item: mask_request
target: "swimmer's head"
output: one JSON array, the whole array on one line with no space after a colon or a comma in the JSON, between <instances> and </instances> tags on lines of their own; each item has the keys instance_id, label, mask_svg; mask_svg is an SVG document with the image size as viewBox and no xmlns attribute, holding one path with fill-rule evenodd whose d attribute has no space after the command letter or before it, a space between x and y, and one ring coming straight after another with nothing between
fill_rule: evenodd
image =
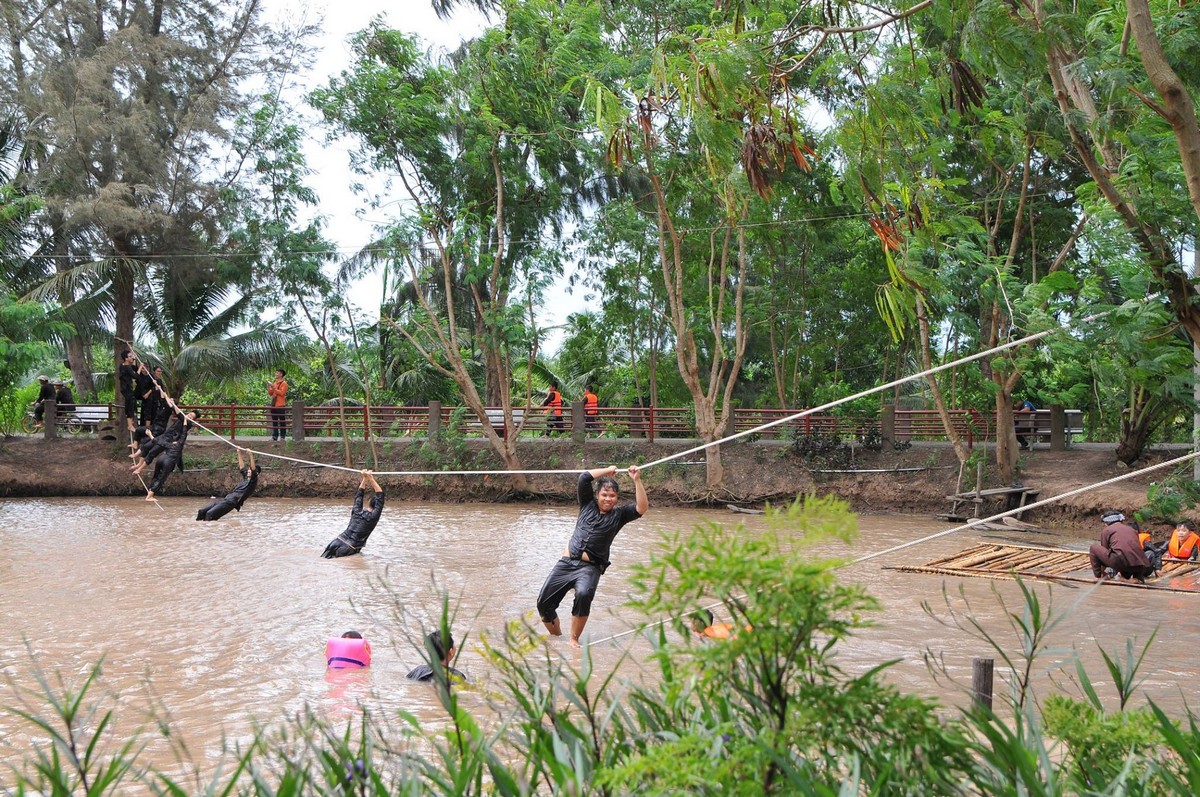
<instances>
[{"instance_id":1,"label":"swimmer's head","mask_svg":"<svg viewBox=\"0 0 1200 797\"><path fill-rule=\"evenodd\" d=\"M361 633L354 630L344 632L341 636L342 638L357 639L364 639Z\"/></svg>"},{"instance_id":2,"label":"swimmer's head","mask_svg":"<svg viewBox=\"0 0 1200 797\"><path fill-rule=\"evenodd\" d=\"M709 610L705 609L699 609L691 616L691 625L693 630L697 633L701 633L706 629L713 625L714 617L713 613Z\"/></svg>"},{"instance_id":3,"label":"swimmer's head","mask_svg":"<svg viewBox=\"0 0 1200 797\"><path fill-rule=\"evenodd\" d=\"M447 631L444 637L440 631L432 631L426 637L426 642L427 648L431 649L444 666L448 666L450 660L456 651L455 642L452 635Z\"/></svg>"}]
</instances>

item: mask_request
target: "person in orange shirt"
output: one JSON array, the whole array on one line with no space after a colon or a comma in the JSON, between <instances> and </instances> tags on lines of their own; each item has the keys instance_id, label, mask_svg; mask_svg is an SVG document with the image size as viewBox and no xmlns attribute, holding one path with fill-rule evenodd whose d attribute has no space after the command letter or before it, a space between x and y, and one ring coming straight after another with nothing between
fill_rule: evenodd
<instances>
[{"instance_id":1,"label":"person in orange shirt","mask_svg":"<svg viewBox=\"0 0 1200 797\"><path fill-rule=\"evenodd\" d=\"M584 396L584 408L586 425L589 432L599 432L599 400L598 396L594 391L593 386L589 384L585 387Z\"/></svg>"},{"instance_id":2,"label":"person in orange shirt","mask_svg":"<svg viewBox=\"0 0 1200 797\"><path fill-rule=\"evenodd\" d=\"M713 613L706 609L700 609L692 615L691 621L692 629L699 637L703 638L724 640L729 638L735 629L731 623L715 623Z\"/></svg>"},{"instance_id":3,"label":"person in orange shirt","mask_svg":"<svg viewBox=\"0 0 1200 797\"><path fill-rule=\"evenodd\" d=\"M1171 559L1192 560L1200 559L1200 538L1197 534L1193 523L1187 520L1179 522L1170 538L1167 552Z\"/></svg>"},{"instance_id":4,"label":"person in orange shirt","mask_svg":"<svg viewBox=\"0 0 1200 797\"><path fill-rule=\"evenodd\" d=\"M549 407L550 416L548 420L545 435L550 436L552 432L563 432L563 398L557 381L551 379L546 398L541 406Z\"/></svg>"},{"instance_id":5,"label":"person in orange shirt","mask_svg":"<svg viewBox=\"0 0 1200 797\"><path fill-rule=\"evenodd\" d=\"M286 399L288 384L285 378L286 374L283 368L276 370L274 381L268 384L268 393L270 400L270 414L272 434L272 440L282 441L286 439Z\"/></svg>"}]
</instances>

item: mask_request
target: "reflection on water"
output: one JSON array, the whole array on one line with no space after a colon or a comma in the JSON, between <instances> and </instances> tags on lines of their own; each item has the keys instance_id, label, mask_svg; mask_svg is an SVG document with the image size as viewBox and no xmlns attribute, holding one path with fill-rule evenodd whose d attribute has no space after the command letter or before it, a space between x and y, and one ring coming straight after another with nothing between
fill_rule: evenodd
<instances>
[{"instance_id":1,"label":"reflection on water","mask_svg":"<svg viewBox=\"0 0 1200 797\"><path fill-rule=\"evenodd\" d=\"M573 507L390 504L362 556L323 561L318 555L349 518L350 496L343 502L252 499L242 511L213 524L193 521L197 500L166 498L159 506L136 499L19 500L0 503L0 615L7 644L0 651L0 669L9 679L0 695L3 706L16 702L19 690L36 684L27 646L42 669L75 683L103 656L103 689L121 697L118 725L125 733L142 725L151 706L165 713L195 755L214 758L225 740L247 739L255 726L310 708L337 722L353 717L360 702L386 718L401 710L440 723L440 712L432 687L404 680L406 672L421 661L420 636L436 622L443 588L458 606L454 631L463 652L457 665L476 683L487 683L488 671L472 640L531 613L535 595L574 525ZM960 701L933 682L921 657L926 648L944 658L952 673L969 683L972 657L990 653L959 630L932 622L921 608L926 600L944 617L943 583L956 600L961 586L977 618L1016 648L999 599L1019 610L1020 591L1014 582L952 579L882 570L878 561L846 568L841 577L865 583L883 607L876 626L839 648L843 667L857 671L896 658L890 678L901 687ZM1120 590L1053 588L1056 606L1074 605L1071 617L1055 634L1054 644L1079 651L1098 681L1103 670L1095 642L1116 650L1130 634L1144 640L1157 617L1171 627L1147 660L1145 690L1173 711L1181 708L1197 672L1190 647L1177 644L1197 631L1200 596ZM646 560L658 529L675 530L709 519L760 530L761 519L712 510L653 509L645 520L625 528L613 548L614 565L602 580L588 629L597 666L639 677L650 646L635 634L606 639L631 627L638 617L621 605L629 593L628 563ZM879 550L947 527L919 517L869 516L860 519L862 538L855 552ZM326 672L323 652L325 640L353 627L370 639L374 655L371 669ZM898 553L890 563L920 563L977 541L978 533L966 532ZM31 741L29 727L7 712L0 715L0 761L19 756ZM560 656L579 656L561 643ZM840 545L824 552L846 556Z\"/></svg>"}]
</instances>

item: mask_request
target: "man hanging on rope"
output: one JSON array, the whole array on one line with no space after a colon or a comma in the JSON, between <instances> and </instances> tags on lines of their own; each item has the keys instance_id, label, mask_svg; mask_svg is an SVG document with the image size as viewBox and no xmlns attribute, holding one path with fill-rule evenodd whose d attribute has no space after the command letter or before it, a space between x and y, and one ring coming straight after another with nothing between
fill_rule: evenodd
<instances>
[{"instance_id":1,"label":"man hanging on rope","mask_svg":"<svg viewBox=\"0 0 1200 797\"><path fill-rule=\"evenodd\" d=\"M194 420L199 417L199 412L192 410L185 415L177 438L168 443L164 451L158 455L154 462L154 473L147 492L146 501L153 501L156 493L160 491L169 475L177 468L183 471L183 451Z\"/></svg>"},{"instance_id":2,"label":"man hanging on rope","mask_svg":"<svg viewBox=\"0 0 1200 797\"><path fill-rule=\"evenodd\" d=\"M253 452L249 452L249 466L247 467L243 455L243 449L237 449L239 471L243 478L230 493L221 498L215 498L206 506L200 509L196 517L197 521L215 521L222 517L232 510L240 511L245 501L254 494L257 484L258 476L261 471L261 466L256 465Z\"/></svg>"},{"instance_id":3,"label":"man hanging on rope","mask_svg":"<svg viewBox=\"0 0 1200 797\"><path fill-rule=\"evenodd\" d=\"M624 525L643 516L649 509L648 499L637 465L627 468L635 486L635 502L618 505L619 489L615 476L618 468L612 466L582 472L578 477L577 492L580 509L574 532L558 561L544 583L537 600L537 610L549 633L554 636L562 636L562 630L556 610L569 590L575 590L569 641L579 648L581 635L590 615L590 609L600 577L610 565L609 554L613 539Z\"/></svg>"},{"instance_id":4,"label":"man hanging on rope","mask_svg":"<svg viewBox=\"0 0 1200 797\"><path fill-rule=\"evenodd\" d=\"M353 555L360 552L379 521L384 506L385 494L371 471L364 469L351 514L351 519L345 531L328 544L321 558L335 558ZM366 486L371 486L374 492L369 508L364 510L363 505Z\"/></svg>"}]
</instances>

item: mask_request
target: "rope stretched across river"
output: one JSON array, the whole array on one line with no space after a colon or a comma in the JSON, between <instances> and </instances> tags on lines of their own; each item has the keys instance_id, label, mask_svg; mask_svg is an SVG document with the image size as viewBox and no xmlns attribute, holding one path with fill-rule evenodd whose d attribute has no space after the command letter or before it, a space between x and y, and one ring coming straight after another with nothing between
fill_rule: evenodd
<instances>
[{"instance_id":1,"label":"rope stretched across river","mask_svg":"<svg viewBox=\"0 0 1200 797\"><path fill-rule=\"evenodd\" d=\"M919 379L923 379L962 365L1040 340L1062 330L1064 327L1052 327L971 355L966 356L850 395L761 424L752 428L664 456L639 466L643 470L774 428L867 396L873 395ZM576 473L578 468L565 469L471 470L432 470L376 471L375 476L503 476L526 475L556 475ZM196 426L227 445L249 451L259 456L311 466L356 473L360 473L361 469L292 457L273 452L243 447L206 426L198 420L193 422ZM1089 323L1114 312L1110 310L1080 318L1078 324ZM167 397L172 406L178 409L172 400Z\"/></svg>"},{"instance_id":2,"label":"rope stretched across river","mask_svg":"<svg viewBox=\"0 0 1200 797\"><path fill-rule=\"evenodd\" d=\"M1155 471L1179 465L1200 457L1200 451L1194 451L1179 457L1122 474L1112 478L1070 490L1057 495L983 518L973 519L964 524L884 549L868 553L838 565L834 569L841 569L890 555L900 551L988 523L1000 520L1060 501L1064 499ZM651 628L656 628L666 623L667 618L596 640L592 640L590 644L612 641ZM723 606L724 601L719 601L702 608L710 611Z\"/></svg>"}]
</instances>

